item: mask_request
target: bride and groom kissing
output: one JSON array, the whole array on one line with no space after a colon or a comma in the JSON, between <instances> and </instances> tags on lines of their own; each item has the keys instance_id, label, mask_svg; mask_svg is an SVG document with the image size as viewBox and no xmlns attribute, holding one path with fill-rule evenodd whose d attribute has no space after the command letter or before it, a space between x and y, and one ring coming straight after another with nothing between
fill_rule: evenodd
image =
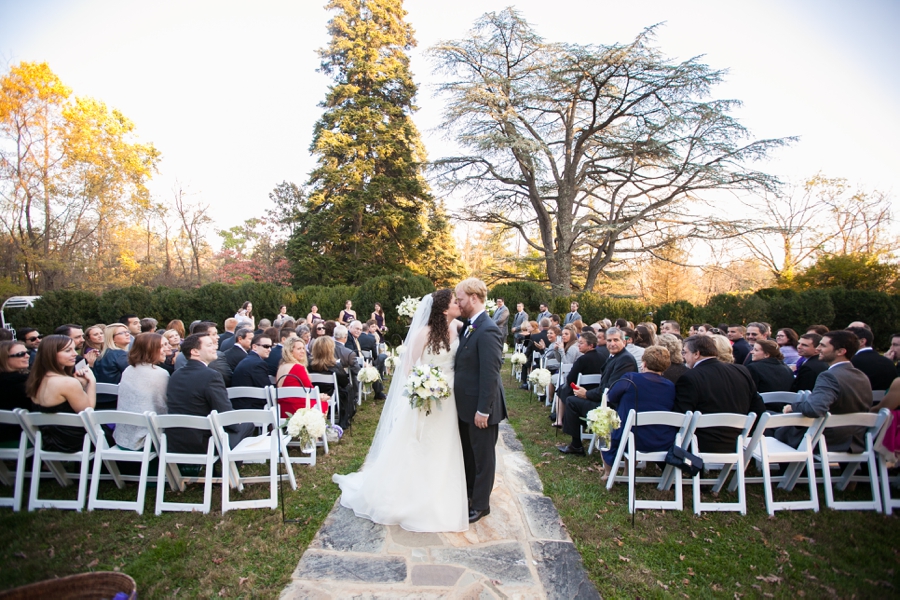
<instances>
[{"instance_id":1,"label":"bride and groom kissing","mask_svg":"<svg viewBox=\"0 0 900 600\"><path fill-rule=\"evenodd\" d=\"M373 441L362 470L348 475L333 475L342 490L341 505L354 510L356 515L384 525L399 525L407 530L421 532L460 532L490 513L490 497L494 482L499 424L507 415L501 378L503 335L486 312L487 287L481 280L470 278L459 283L454 290L442 289L424 297L418 307L407 336L399 370L390 387ZM404 383L412 367L418 364L435 366L442 370L453 393L429 414L411 408L404 394Z\"/></svg>"}]
</instances>

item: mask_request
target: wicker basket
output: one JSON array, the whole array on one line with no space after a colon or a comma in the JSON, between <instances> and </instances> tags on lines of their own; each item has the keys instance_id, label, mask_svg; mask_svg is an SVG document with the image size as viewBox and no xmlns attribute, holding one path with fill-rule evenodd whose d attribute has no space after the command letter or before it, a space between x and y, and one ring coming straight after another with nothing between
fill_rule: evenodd
<instances>
[{"instance_id":1,"label":"wicker basket","mask_svg":"<svg viewBox=\"0 0 900 600\"><path fill-rule=\"evenodd\" d=\"M5 591L0 593L0 600L25 600L51 598L55 600L88 600L111 599L119 592L124 593L129 600L135 600L137 596L135 581L129 576L123 573L115 572L93 572L79 574L40 582Z\"/></svg>"}]
</instances>

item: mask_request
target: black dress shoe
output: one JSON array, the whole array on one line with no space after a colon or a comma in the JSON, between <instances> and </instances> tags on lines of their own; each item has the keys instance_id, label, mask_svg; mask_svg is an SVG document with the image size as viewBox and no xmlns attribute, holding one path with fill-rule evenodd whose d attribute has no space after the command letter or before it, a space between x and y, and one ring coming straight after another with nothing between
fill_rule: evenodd
<instances>
[{"instance_id":1,"label":"black dress shoe","mask_svg":"<svg viewBox=\"0 0 900 600\"><path fill-rule=\"evenodd\" d=\"M384 400L386 399L386 395L382 394L379 394L374 397L375 400Z\"/></svg>"},{"instance_id":2,"label":"black dress shoe","mask_svg":"<svg viewBox=\"0 0 900 600\"><path fill-rule=\"evenodd\" d=\"M557 447L558 451L564 454L572 454L581 456L585 456L585 451L584 447L575 447L571 445L563 445Z\"/></svg>"},{"instance_id":3,"label":"black dress shoe","mask_svg":"<svg viewBox=\"0 0 900 600\"><path fill-rule=\"evenodd\" d=\"M484 510L470 510L468 514L468 523L475 523L483 517L491 513L489 508Z\"/></svg>"}]
</instances>

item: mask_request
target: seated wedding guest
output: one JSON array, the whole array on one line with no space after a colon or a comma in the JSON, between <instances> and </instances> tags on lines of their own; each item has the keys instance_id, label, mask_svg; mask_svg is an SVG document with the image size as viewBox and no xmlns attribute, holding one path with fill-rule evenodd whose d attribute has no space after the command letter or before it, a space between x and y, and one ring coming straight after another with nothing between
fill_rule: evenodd
<instances>
[{"instance_id":1,"label":"seated wedding guest","mask_svg":"<svg viewBox=\"0 0 900 600\"><path fill-rule=\"evenodd\" d=\"M530 321L523 321L519 329L516 342L522 346L523 353L526 357L530 354L531 346L531 339L532 331ZM530 366L526 359L526 364L521 366L520 375L520 389L528 389L528 374L530 370Z\"/></svg>"},{"instance_id":2,"label":"seated wedding guest","mask_svg":"<svg viewBox=\"0 0 900 600\"><path fill-rule=\"evenodd\" d=\"M633 356L637 364L639 365L644 351L644 346L639 346L634 343L636 334L634 330L629 327L623 327L621 330L625 344L625 350Z\"/></svg>"},{"instance_id":3,"label":"seated wedding guest","mask_svg":"<svg viewBox=\"0 0 900 600\"><path fill-rule=\"evenodd\" d=\"M314 324L309 325L310 333L310 339L307 344L307 351L309 352L315 339L320 336L325 335L325 331L326 331L324 322L317 322Z\"/></svg>"},{"instance_id":4,"label":"seated wedding guest","mask_svg":"<svg viewBox=\"0 0 900 600\"><path fill-rule=\"evenodd\" d=\"M106 325L102 324L97 324L89 327L84 330L85 341L82 355L85 356L89 354L93 354L93 360L96 361L103 349L105 336L104 334Z\"/></svg>"},{"instance_id":5,"label":"seated wedding guest","mask_svg":"<svg viewBox=\"0 0 900 600\"><path fill-rule=\"evenodd\" d=\"M348 299L345 303L345 308L341 311L339 315L338 320L341 324L348 325L357 319L356 312L352 308L352 301Z\"/></svg>"},{"instance_id":6,"label":"seated wedding guest","mask_svg":"<svg viewBox=\"0 0 900 600\"><path fill-rule=\"evenodd\" d=\"M91 369L100 355L95 352L84 352L88 349L86 345L86 339L81 325L73 324L66 324L58 327L54 330L54 334L61 335L66 335L72 339L79 355L79 361L84 360Z\"/></svg>"},{"instance_id":7,"label":"seated wedding guest","mask_svg":"<svg viewBox=\"0 0 900 600\"><path fill-rule=\"evenodd\" d=\"M805 417L815 418L822 417L829 413L833 415L866 412L872 407L872 390L868 379L863 372L854 367L851 361L859 346L859 339L852 331L841 330L828 332L818 345L820 358L829 368L818 375L813 390L807 398L785 406L783 413L802 413ZM829 451L861 453L865 450L865 428L840 427L826 429L824 435ZM775 438L797 448L807 428L791 427L780 427L775 432Z\"/></svg>"},{"instance_id":8,"label":"seated wedding guest","mask_svg":"<svg viewBox=\"0 0 900 600\"><path fill-rule=\"evenodd\" d=\"M14 335L12 331L6 328L0 328L0 341L14 341Z\"/></svg>"},{"instance_id":9,"label":"seated wedding guest","mask_svg":"<svg viewBox=\"0 0 900 600\"><path fill-rule=\"evenodd\" d=\"M180 353L180 346L182 338L178 332L174 329L170 329L165 331L162 335L168 342L170 346L170 352L166 359L165 364L167 365L171 365L171 369L167 369L171 375L174 370L175 357Z\"/></svg>"},{"instance_id":10,"label":"seated wedding guest","mask_svg":"<svg viewBox=\"0 0 900 600\"><path fill-rule=\"evenodd\" d=\"M273 341L273 346L266 361L269 376L273 378L276 376L280 363L284 341L289 338L298 337L297 332L292 328L285 327L280 330L276 336L271 338ZM275 335L274 331L267 331L268 334ZM305 334L309 335L308 328Z\"/></svg>"},{"instance_id":11,"label":"seated wedding guest","mask_svg":"<svg viewBox=\"0 0 900 600\"><path fill-rule=\"evenodd\" d=\"M722 362L732 364L735 362L732 344L725 335L715 334L711 336L717 348L717 358Z\"/></svg>"},{"instance_id":12,"label":"seated wedding guest","mask_svg":"<svg viewBox=\"0 0 900 600\"><path fill-rule=\"evenodd\" d=\"M314 387L310 380L306 367L308 363L306 350L300 338L286 338L282 352L282 361L278 371L278 375L276 379L277 387L301 387L310 389ZM306 408L306 399L294 398L286 398L279 400L280 415L285 418L302 408ZM330 395L323 393L320 388L320 409L326 414L329 408Z\"/></svg>"},{"instance_id":13,"label":"seated wedding guest","mask_svg":"<svg viewBox=\"0 0 900 600\"><path fill-rule=\"evenodd\" d=\"M870 412L878 413L882 407L894 412L900 408L900 378L896 378L893 382L883 398L870 409ZM891 423L892 427L900 427L900 415L894 415L893 421L897 423ZM2 360L2 354L0 354L0 360Z\"/></svg>"},{"instance_id":14,"label":"seated wedding guest","mask_svg":"<svg viewBox=\"0 0 900 600\"><path fill-rule=\"evenodd\" d=\"M333 334L335 327L339 324L335 321L331 320L328 320L323 323L325 330L325 335L333 338Z\"/></svg>"},{"instance_id":15,"label":"seated wedding guest","mask_svg":"<svg viewBox=\"0 0 900 600\"><path fill-rule=\"evenodd\" d=\"M168 414L180 414L207 417L213 409L221 413L233 410L221 373L207 366L217 358L217 345L211 336L205 332L187 336L182 342L181 351L188 360L185 366L175 371L169 379L166 402ZM171 452L196 453L206 453L210 433L201 430L172 428L167 431L168 447ZM253 423L241 423L226 428L230 447L234 448L241 440L253 434L255 428Z\"/></svg>"},{"instance_id":16,"label":"seated wedding guest","mask_svg":"<svg viewBox=\"0 0 900 600\"><path fill-rule=\"evenodd\" d=\"M759 393L782 391L790 391L794 381L793 372L783 361L783 357L777 344L770 340L759 339L755 342L751 353L752 359L746 366Z\"/></svg>"},{"instance_id":17,"label":"seated wedding guest","mask_svg":"<svg viewBox=\"0 0 900 600\"><path fill-rule=\"evenodd\" d=\"M675 399L675 384L663 377L663 373L671 366L668 349L662 346L651 346L645 349L641 373L627 373L608 390L608 401L616 407L622 426L612 432L608 450L603 450L604 474L600 479L604 481L609 477L612 465L621 442L622 431L630 410L636 408L637 412L658 411L672 411ZM631 430L635 433L637 451L647 452L667 450L672 447L678 428L665 426L639 426ZM634 402L637 394L639 405Z\"/></svg>"},{"instance_id":18,"label":"seated wedding guest","mask_svg":"<svg viewBox=\"0 0 900 600\"><path fill-rule=\"evenodd\" d=\"M33 410L45 413L62 413L77 414L87 408L96 408L96 383L92 369L74 370L78 355L70 337L58 335L50 335L45 338L40 346L26 384L26 392L33 402ZM44 449L62 452L77 452L82 450L85 431L82 427L47 426L41 429Z\"/></svg>"},{"instance_id":19,"label":"seated wedding guest","mask_svg":"<svg viewBox=\"0 0 900 600\"><path fill-rule=\"evenodd\" d=\"M157 328L158 322L157 320L151 317L147 317L140 319L140 326L141 330L140 333L155 333Z\"/></svg>"},{"instance_id":20,"label":"seated wedding guest","mask_svg":"<svg viewBox=\"0 0 900 600\"><path fill-rule=\"evenodd\" d=\"M336 374L339 389L334 391L334 385L326 383L318 384L320 393L328 394L332 399L336 396L339 403L340 427L346 431L351 425L350 421L355 412L355 403L351 402L348 388L350 384L350 377L337 361L335 357L335 342L331 336L321 336L314 341L312 355L308 369L308 373Z\"/></svg>"},{"instance_id":21,"label":"seated wedding guest","mask_svg":"<svg viewBox=\"0 0 900 600\"><path fill-rule=\"evenodd\" d=\"M562 428L565 421L566 402L573 393L573 386L577 383L579 375L595 375L602 374L607 358L597 351L597 336L590 333L584 333L576 342L581 355L575 360L564 385L557 386L556 394L557 400L556 404L557 408L556 413L551 413L550 417L555 428ZM597 385L585 385L584 388L591 389Z\"/></svg>"},{"instance_id":22,"label":"seated wedding guest","mask_svg":"<svg viewBox=\"0 0 900 600\"><path fill-rule=\"evenodd\" d=\"M376 339L374 336L362 332L362 324L358 321L353 321L348 328L350 336L345 344L346 347L357 353L357 356L361 356L365 358L365 352L368 351L371 355L371 363L374 365L383 379L385 372L384 364L387 355L378 351ZM377 381L373 384L374 400L383 400L387 397L384 394L382 381Z\"/></svg>"},{"instance_id":23,"label":"seated wedding guest","mask_svg":"<svg viewBox=\"0 0 900 600\"><path fill-rule=\"evenodd\" d=\"M186 336L186 332L184 324L182 320L176 319L170 321L166 326L166 330L174 329L179 335L183 340Z\"/></svg>"},{"instance_id":24,"label":"seated wedding guest","mask_svg":"<svg viewBox=\"0 0 900 600\"><path fill-rule=\"evenodd\" d=\"M678 380L678 378L689 369L685 366L682 354L682 341L679 335L670 333L663 333L657 337L660 346L664 347L668 350L670 359L670 367L663 372L663 377L674 383Z\"/></svg>"},{"instance_id":25,"label":"seated wedding guest","mask_svg":"<svg viewBox=\"0 0 900 600\"><path fill-rule=\"evenodd\" d=\"M655 324L651 323L643 323L635 326L635 345L645 348L656 344L657 336L655 329Z\"/></svg>"},{"instance_id":26,"label":"seated wedding guest","mask_svg":"<svg viewBox=\"0 0 900 600\"><path fill-rule=\"evenodd\" d=\"M686 338L683 343L683 355L689 370L680 376L676 383L676 400L673 408L674 412L700 411L704 414L711 413L727 413L748 414L753 411L758 417L765 411L765 406L752 379L744 366L724 363L718 360L715 342L708 336L702 334ZM698 430L696 434L702 452L734 452L739 431L731 428L712 427Z\"/></svg>"},{"instance_id":27,"label":"seated wedding guest","mask_svg":"<svg viewBox=\"0 0 900 600\"><path fill-rule=\"evenodd\" d=\"M799 338L797 349L799 358L795 366L795 378L790 390L795 392L813 389L818 375L823 371L827 370L828 366L819 359L818 346L822 338L818 333L807 333Z\"/></svg>"},{"instance_id":28,"label":"seated wedding guest","mask_svg":"<svg viewBox=\"0 0 900 600\"><path fill-rule=\"evenodd\" d=\"M549 371L554 378L559 371L562 362L560 362L564 355L561 329L557 326L551 326L546 329L547 343L542 355L542 359L545 369ZM551 383L546 392L552 399L554 392L553 378L551 379ZM549 318L542 319L549 323Z\"/></svg>"},{"instance_id":29,"label":"seated wedding guest","mask_svg":"<svg viewBox=\"0 0 900 600\"><path fill-rule=\"evenodd\" d=\"M807 333L815 333L819 335L819 336L823 336L829 332L830 328L824 325L819 324L816 324L806 327Z\"/></svg>"},{"instance_id":30,"label":"seated wedding guest","mask_svg":"<svg viewBox=\"0 0 900 600\"><path fill-rule=\"evenodd\" d=\"M855 334L859 341L859 348L851 359L853 366L863 372L870 381L871 390L887 390L896 377L896 368L890 359L874 351L872 347L874 340L873 332L866 327L849 327L845 329Z\"/></svg>"},{"instance_id":31,"label":"seated wedding guest","mask_svg":"<svg viewBox=\"0 0 900 600\"><path fill-rule=\"evenodd\" d=\"M573 364L581 354L578 347L578 335L573 325L567 325L562 329L561 336L561 342L562 346L560 349L562 353L560 359L560 364Z\"/></svg>"},{"instance_id":32,"label":"seated wedding guest","mask_svg":"<svg viewBox=\"0 0 900 600\"><path fill-rule=\"evenodd\" d=\"M132 338L129 330L123 323L114 323L106 326L104 334L104 347L99 358L95 363L93 369L97 383L119 384L123 371L128 367L128 351ZM116 396L109 394L97 394L95 410L114 410L116 405Z\"/></svg>"},{"instance_id":33,"label":"seated wedding guest","mask_svg":"<svg viewBox=\"0 0 900 600\"><path fill-rule=\"evenodd\" d=\"M234 370L231 382L231 387L245 387L264 388L270 385L269 372L266 360L270 355L273 341L264 334L259 334L254 336L251 342L251 348L246 358L240 362ZM232 398L232 404L235 409L257 409L264 408L266 404L265 400L253 398Z\"/></svg>"},{"instance_id":34,"label":"seated wedding guest","mask_svg":"<svg viewBox=\"0 0 900 600\"><path fill-rule=\"evenodd\" d=\"M170 374L164 369L156 365L166 360L167 354L163 336L155 333L143 333L136 336L128 355L128 366L122 374L120 383L116 410L137 413L151 411L161 415L167 414L166 395ZM132 450L142 450L148 432L146 428L120 424L112 431L115 442L119 447Z\"/></svg>"},{"instance_id":35,"label":"seated wedding guest","mask_svg":"<svg viewBox=\"0 0 900 600\"><path fill-rule=\"evenodd\" d=\"M779 347L782 355L784 364L790 366L795 365L800 357L797 350L799 338L797 333L792 329L788 328L778 329L775 337L775 341Z\"/></svg>"},{"instance_id":36,"label":"seated wedding guest","mask_svg":"<svg viewBox=\"0 0 900 600\"><path fill-rule=\"evenodd\" d=\"M13 341L5 340L0 342L0 410L11 411L19 407L28 411L31 407L31 402L26 392L26 384L29 374L29 359L27 349L20 341ZM9 442L19 442L21 429L18 425L11 425L1 424L0 429L0 443Z\"/></svg>"},{"instance_id":37,"label":"seated wedding guest","mask_svg":"<svg viewBox=\"0 0 900 600\"><path fill-rule=\"evenodd\" d=\"M223 348L223 344L234 335L235 330L237 329L238 323L237 319L233 318L227 318L224 323L224 332L219 336L218 345L218 349L221 351L225 351Z\"/></svg>"},{"instance_id":38,"label":"seated wedding guest","mask_svg":"<svg viewBox=\"0 0 900 600\"><path fill-rule=\"evenodd\" d=\"M323 321L322 315L318 312L318 308L315 304L311 306L310 311L306 317L307 323L312 324L318 321Z\"/></svg>"},{"instance_id":39,"label":"seated wedding guest","mask_svg":"<svg viewBox=\"0 0 900 600\"><path fill-rule=\"evenodd\" d=\"M28 327L24 327L16 330L16 339L20 341L24 344L29 355L29 365L33 364L37 353L38 348L41 342L42 336L36 329Z\"/></svg>"},{"instance_id":40,"label":"seated wedding guest","mask_svg":"<svg viewBox=\"0 0 900 600\"><path fill-rule=\"evenodd\" d=\"M356 384L358 375L361 369L357 354L346 346L348 340L349 332L345 326L341 325L336 325L334 329L333 336L335 343L335 356L339 365L350 375L351 385L349 391L350 401L355 404L358 400L358 387ZM312 354L308 351L308 357Z\"/></svg>"},{"instance_id":41,"label":"seated wedding guest","mask_svg":"<svg viewBox=\"0 0 900 600\"><path fill-rule=\"evenodd\" d=\"M264 333L267 331L266 330L272 327L272 323L267 319L261 319L258 324L257 329L253 330L255 334ZM277 329L276 334L277 336Z\"/></svg>"},{"instance_id":42,"label":"seated wedding guest","mask_svg":"<svg viewBox=\"0 0 900 600\"><path fill-rule=\"evenodd\" d=\"M733 324L728 326L726 336L732 343L732 351L735 364L744 364L752 349L751 345L745 338L745 328L739 324Z\"/></svg>"},{"instance_id":43,"label":"seated wedding guest","mask_svg":"<svg viewBox=\"0 0 900 600\"><path fill-rule=\"evenodd\" d=\"M237 330L234 337L235 343L224 355L226 362L233 372L240 362L244 360L251 348L252 340L254 336L252 329L244 327Z\"/></svg>"}]
</instances>

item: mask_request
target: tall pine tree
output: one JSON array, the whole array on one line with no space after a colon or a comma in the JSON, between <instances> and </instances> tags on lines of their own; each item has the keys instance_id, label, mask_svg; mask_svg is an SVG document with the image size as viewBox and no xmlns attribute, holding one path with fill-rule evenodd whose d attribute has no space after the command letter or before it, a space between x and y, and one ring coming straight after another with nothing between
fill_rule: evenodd
<instances>
[{"instance_id":1,"label":"tall pine tree","mask_svg":"<svg viewBox=\"0 0 900 600\"><path fill-rule=\"evenodd\" d=\"M329 23L330 44L320 51L321 71L334 78L322 106L326 109L315 127L311 151L319 160L309 179L309 195L295 227L289 248L297 284L326 283L358 284L372 276L407 270L428 276L440 286L458 277L461 269L446 217L431 195L422 173L425 153L412 117L416 92L406 52L415 45L411 27L406 22L401 0L330 0L326 8L338 11Z\"/></svg>"}]
</instances>

